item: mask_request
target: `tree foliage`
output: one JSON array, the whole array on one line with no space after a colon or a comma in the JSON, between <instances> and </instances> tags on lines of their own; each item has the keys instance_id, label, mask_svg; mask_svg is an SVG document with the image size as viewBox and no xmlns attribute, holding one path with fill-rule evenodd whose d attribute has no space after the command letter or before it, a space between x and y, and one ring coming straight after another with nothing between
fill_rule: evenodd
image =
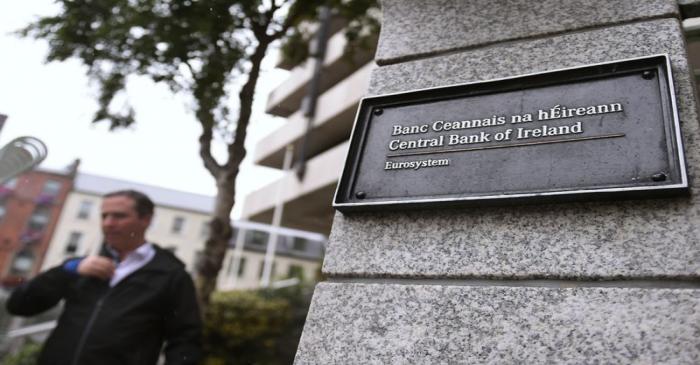
<instances>
[{"instance_id":1,"label":"tree foliage","mask_svg":"<svg viewBox=\"0 0 700 365\"><path fill-rule=\"evenodd\" d=\"M29 341L25 344L14 354L6 356L2 361L0 365L35 365L37 364L42 347L42 344Z\"/></svg>"},{"instance_id":2,"label":"tree foliage","mask_svg":"<svg viewBox=\"0 0 700 365\"><path fill-rule=\"evenodd\" d=\"M199 153L205 167L215 179L217 190L216 202L204 253L198 265L197 285L201 304L206 305L221 266L221 262L232 233L229 217L235 201L235 183L240 164L246 153L244 143L262 60L273 42L288 38L292 40L285 49L305 49L309 36L300 37L299 24L316 19L319 2L302 0L56 0L60 8L59 14L41 18L21 31L22 35L47 40L49 45L48 61L62 61L73 58L87 65L87 74L97 87L99 108L94 116L94 122L107 121L112 129L131 125L137 117L123 96L130 76L142 76L167 85L174 92L189 96L191 110L202 128ZM330 0L326 3L339 15L351 19L348 34L361 34L356 30L371 22L361 21L368 9L376 5L374 0ZM227 156L220 161L212 156L212 140L217 135L226 145ZM237 102L230 102L237 91ZM234 91L233 84L241 86Z\"/></svg>"},{"instance_id":3,"label":"tree foliage","mask_svg":"<svg viewBox=\"0 0 700 365\"><path fill-rule=\"evenodd\" d=\"M205 315L205 350L207 357L204 363L208 365L249 364L292 364L301 334L310 302L312 288L297 286L278 290L215 292Z\"/></svg>"},{"instance_id":4,"label":"tree foliage","mask_svg":"<svg viewBox=\"0 0 700 365\"><path fill-rule=\"evenodd\" d=\"M354 53L357 49L368 50L374 48L380 28L380 19L381 15L376 0L355 0L336 2L333 6L336 11L335 16L347 21L344 32L347 42L344 49L346 61L351 61ZM307 45L311 40L314 34L308 28L296 27L291 30L289 35L284 39L281 46L282 64L288 64L292 65L297 64L305 60L309 57L309 49Z\"/></svg>"},{"instance_id":5,"label":"tree foliage","mask_svg":"<svg viewBox=\"0 0 700 365\"><path fill-rule=\"evenodd\" d=\"M230 122L226 86L233 78L252 72L250 61L258 48L284 36L288 30L304 20L313 19L316 11L314 2L299 1L265 7L260 0L211 0L203 1L183 0L58 0L62 11L57 15L42 18L22 31L24 35L45 39L50 43L47 61L62 61L72 58L80 59L88 68L88 74L99 88L99 109L93 121L109 121L112 128L127 126L134 122L134 113L130 107L118 109L112 103L116 95L125 90L125 83L129 75L147 76L157 82L165 82L174 92L185 92L194 97L196 114L205 129ZM279 17L278 11L287 11L287 17Z\"/></svg>"}]
</instances>

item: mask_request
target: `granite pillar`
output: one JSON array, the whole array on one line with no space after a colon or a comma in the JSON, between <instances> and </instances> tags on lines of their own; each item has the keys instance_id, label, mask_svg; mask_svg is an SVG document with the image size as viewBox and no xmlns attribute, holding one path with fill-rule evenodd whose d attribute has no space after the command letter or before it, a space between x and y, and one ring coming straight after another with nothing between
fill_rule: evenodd
<instances>
[{"instance_id":1,"label":"granite pillar","mask_svg":"<svg viewBox=\"0 0 700 365\"><path fill-rule=\"evenodd\" d=\"M323 269L329 279L317 286L295 362L301 364L550 364L555 363L700 364L700 206L698 173L700 169L700 138L694 80L689 69L678 4L671 0L541 0L487 0L455 1L383 0L383 25L369 94L376 95L453 84L482 81L629 58L663 54L670 55L691 189L688 197L447 209L336 214Z\"/></svg>"}]
</instances>

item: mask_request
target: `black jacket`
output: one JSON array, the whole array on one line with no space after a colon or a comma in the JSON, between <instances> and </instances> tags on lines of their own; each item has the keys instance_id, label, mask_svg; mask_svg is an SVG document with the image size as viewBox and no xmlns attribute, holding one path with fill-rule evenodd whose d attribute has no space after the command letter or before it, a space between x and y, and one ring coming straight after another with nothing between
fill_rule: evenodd
<instances>
[{"instance_id":1,"label":"black jacket","mask_svg":"<svg viewBox=\"0 0 700 365\"><path fill-rule=\"evenodd\" d=\"M29 316L42 312L56 305L61 299L65 299L64 309L54 330L46 342L41 354L39 365L107 365L156 364L163 342L167 342L165 348L166 364L196 364L200 358L201 321L193 284L182 263L170 253L154 245L156 252L154 258L143 267L128 276L111 288L107 281L78 275L67 271L61 266L48 270L14 291L7 302L7 309L12 314Z\"/></svg>"}]
</instances>

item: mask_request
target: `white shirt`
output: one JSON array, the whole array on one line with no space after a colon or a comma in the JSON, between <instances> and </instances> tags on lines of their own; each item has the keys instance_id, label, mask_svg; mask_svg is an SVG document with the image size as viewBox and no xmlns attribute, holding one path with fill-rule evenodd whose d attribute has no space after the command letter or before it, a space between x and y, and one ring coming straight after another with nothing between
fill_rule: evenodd
<instances>
[{"instance_id":1,"label":"white shirt","mask_svg":"<svg viewBox=\"0 0 700 365\"><path fill-rule=\"evenodd\" d=\"M110 287L114 287L118 283L131 274L144 266L154 258L156 251L151 243L144 243L135 250L126 255L126 257L117 264L114 274L110 281Z\"/></svg>"}]
</instances>

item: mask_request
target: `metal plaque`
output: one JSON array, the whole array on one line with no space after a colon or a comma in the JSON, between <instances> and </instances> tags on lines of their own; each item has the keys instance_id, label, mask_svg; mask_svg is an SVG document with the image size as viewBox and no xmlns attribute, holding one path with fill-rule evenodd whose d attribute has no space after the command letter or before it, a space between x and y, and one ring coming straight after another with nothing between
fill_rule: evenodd
<instances>
[{"instance_id":1,"label":"metal plaque","mask_svg":"<svg viewBox=\"0 0 700 365\"><path fill-rule=\"evenodd\" d=\"M689 192L669 59L666 54L482 82L457 85L365 98L360 103L351 139L349 152L334 201L334 207L342 211L406 207L424 207L570 200L574 199L664 196Z\"/></svg>"}]
</instances>

